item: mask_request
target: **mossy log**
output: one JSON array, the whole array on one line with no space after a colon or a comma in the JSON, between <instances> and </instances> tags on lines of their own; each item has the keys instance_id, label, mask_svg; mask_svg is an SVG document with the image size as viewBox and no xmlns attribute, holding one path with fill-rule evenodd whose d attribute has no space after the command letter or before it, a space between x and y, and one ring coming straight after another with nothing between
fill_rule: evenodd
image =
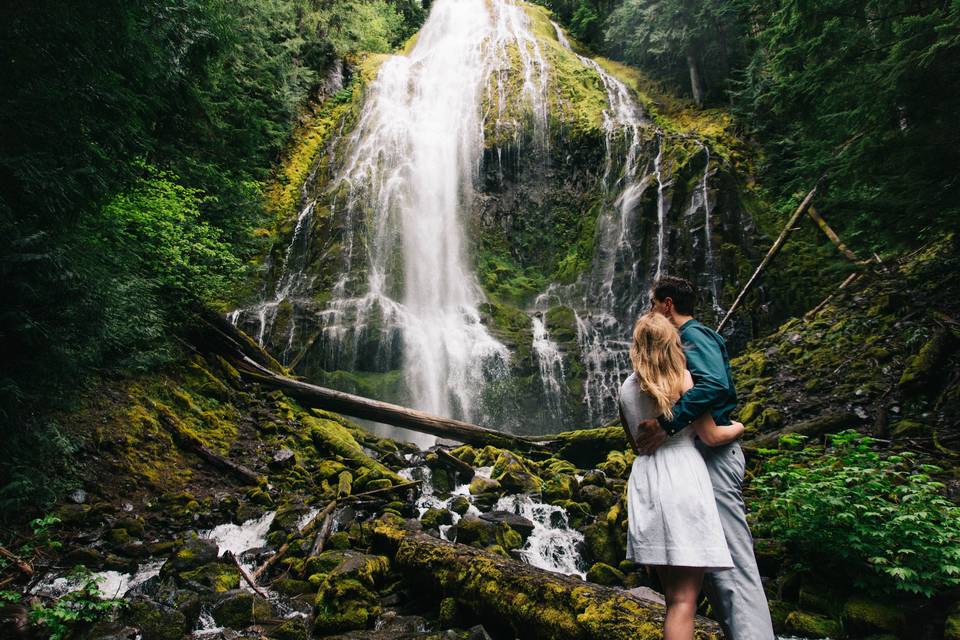
<instances>
[{"instance_id":1,"label":"mossy log","mask_svg":"<svg viewBox=\"0 0 960 640\"><path fill-rule=\"evenodd\" d=\"M485 626L511 636L533 639L608 640L652 640L661 638L665 609L657 603L635 597L621 590L589 583L576 578L550 572L483 550L434 538L424 533L405 531L395 521L381 520L374 527L373 542L394 558L394 566L428 589L456 599L458 606L484 622ZM719 639L722 635L717 624L699 615L696 622L696 639Z\"/></svg>"},{"instance_id":2,"label":"mossy log","mask_svg":"<svg viewBox=\"0 0 960 640\"><path fill-rule=\"evenodd\" d=\"M802 435L812 439L828 433L836 432L845 428L851 428L861 424L862 420L852 413L844 412L835 412L804 421L796 422L774 432L763 434L744 443L744 449L754 450L762 448L777 448L781 436L792 434Z\"/></svg>"},{"instance_id":3,"label":"mossy log","mask_svg":"<svg viewBox=\"0 0 960 640\"><path fill-rule=\"evenodd\" d=\"M261 367L254 371L247 361L237 364L238 371L249 380L281 390L287 395L308 406L358 418L366 419L454 440L468 444L483 446L491 445L497 447L525 451L544 449L542 445L525 438L497 431L458 420L442 417L392 404L346 393L311 384L273 373Z\"/></svg>"},{"instance_id":4,"label":"mossy log","mask_svg":"<svg viewBox=\"0 0 960 640\"><path fill-rule=\"evenodd\" d=\"M156 411L161 425L170 433L175 444L179 447L195 454L212 466L229 473L242 482L248 484L257 485L260 481L260 477L256 472L245 466L216 453L207 447L193 435L181 427L176 417L163 406L145 399L151 408Z\"/></svg>"}]
</instances>

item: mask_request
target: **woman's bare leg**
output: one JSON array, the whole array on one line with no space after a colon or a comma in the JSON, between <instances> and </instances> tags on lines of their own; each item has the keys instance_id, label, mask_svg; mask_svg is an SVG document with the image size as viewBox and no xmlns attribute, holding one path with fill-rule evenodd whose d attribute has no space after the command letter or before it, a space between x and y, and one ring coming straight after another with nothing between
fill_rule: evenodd
<instances>
[{"instance_id":1,"label":"woman's bare leg","mask_svg":"<svg viewBox=\"0 0 960 640\"><path fill-rule=\"evenodd\" d=\"M657 570L664 590L667 610L664 626L664 640L692 640L694 636L694 619L704 574L703 568L671 566L659 566Z\"/></svg>"}]
</instances>

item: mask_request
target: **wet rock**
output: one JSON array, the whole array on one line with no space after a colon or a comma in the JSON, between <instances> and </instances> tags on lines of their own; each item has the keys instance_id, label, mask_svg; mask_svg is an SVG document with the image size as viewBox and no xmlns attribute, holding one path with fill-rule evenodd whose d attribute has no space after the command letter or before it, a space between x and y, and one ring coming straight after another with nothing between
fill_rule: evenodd
<instances>
[{"instance_id":1,"label":"wet rock","mask_svg":"<svg viewBox=\"0 0 960 640\"><path fill-rule=\"evenodd\" d=\"M842 636L842 628L838 622L826 616L800 611L793 611L786 618L784 622L784 631L803 637L816 638L836 638Z\"/></svg>"},{"instance_id":2,"label":"wet rock","mask_svg":"<svg viewBox=\"0 0 960 640\"><path fill-rule=\"evenodd\" d=\"M420 519L424 527L429 528L439 528L440 525L449 525L453 523L453 519L452 512L443 508L432 507L427 510Z\"/></svg>"},{"instance_id":3,"label":"wet rock","mask_svg":"<svg viewBox=\"0 0 960 640\"><path fill-rule=\"evenodd\" d=\"M506 511L494 511L487 513L481 514L480 519L495 523L503 523L521 534L524 540L534 531L534 523L526 517Z\"/></svg>"},{"instance_id":4,"label":"wet rock","mask_svg":"<svg viewBox=\"0 0 960 640\"><path fill-rule=\"evenodd\" d=\"M606 474L602 471L598 469L594 469L586 472L580 482L581 490L587 485L591 485L601 487L606 487Z\"/></svg>"},{"instance_id":5,"label":"wet rock","mask_svg":"<svg viewBox=\"0 0 960 640\"><path fill-rule=\"evenodd\" d=\"M795 608L794 604L782 600L774 599L769 599L768 604L774 629L778 633L785 633L785 622L787 617Z\"/></svg>"},{"instance_id":6,"label":"wet rock","mask_svg":"<svg viewBox=\"0 0 960 640\"><path fill-rule=\"evenodd\" d=\"M269 637L275 640L307 640L308 636L308 632L305 620L299 616L285 621L270 632Z\"/></svg>"},{"instance_id":7,"label":"wet rock","mask_svg":"<svg viewBox=\"0 0 960 640\"><path fill-rule=\"evenodd\" d=\"M161 569L160 575L164 577L195 569L206 564L217 560L218 548L214 541L197 537L198 538L188 538L178 550L168 558Z\"/></svg>"},{"instance_id":8,"label":"wet rock","mask_svg":"<svg viewBox=\"0 0 960 640\"><path fill-rule=\"evenodd\" d=\"M87 498L87 492L82 489L77 489L69 494L69 499L75 504L79 505L84 504Z\"/></svg>"},{"instance_id":9,"label":"wet rock","mask_svg":"<svg viewBox=\"0 0 960 640\"><path fill-rule=\"evenodd\" d=\"M353 578L336 578L328 577L320 586L315 600L314 615L314 629L321 633L328 633L366 628L370 622L380 615L381 609L378 595L365 586L360 580Z\"/></svg>"},{"instance_id":10,"label":"wet rock","mask_svg":"<svg viewBox=\"0 0 960 640\"><path fill-rule=\"evenodd\" d=\"M89 547L79 547L72 550L63 557L61 561L63 565L70 566L79 565L83 565L90 569L98 569L102 567L104 562L104 555L99 551Z\"/></svg>"},{"instance_id":11,"label":"wet rock","mask_svg":"<svg viewBox=\"0 0 960 640\"><path fill-rule=\"evenodd\" d=\"M183 613L177 610L144 598L130 603L123 612L122 617L123 623L139 628L143 640L179 640L188 630L187 620Z\"/></svg>"},{"instance_id":12,"label":"wet rock","mask_svg":"<svg viewBox=\"0 0 960 640\"><path fill-rule=\"evenodd\" d=\"M466 515L459 520L456 526L456 541L460 543L476 546L482 548L496 543L496 524L487 520L483 520L476 516Z\"/></svg>"},{"instance_id":13,"label":"wet rock","mask_svg":"<svg viewBox=\"0 0 960 640\"><path fill-rule=\"evenodd\" d=\"M606 511L616 500L612 492L608 489L604 487L591 484L580 487L580 496L582 500L586 502L594 513L600 513Z\"/></svg>"},{"instance_id":14,"label":"wet rock","mask_svg":"<svg viewBox=\"0 0 960 640\"><path fill-rule=\"evenodd\" d=\"M577 490L577 485L576 480L572 475L564 474L557 474L547 480L542 487L542 498L545 503L556 504L560 501L571 499Z\"/></svg>"},{"instance_id":15,"label":"wet rock","mask_svg":"<svg viewBox=\"0 0 960 640\"><path fill-rule=\"evenodd\" d=\"M852 636L861 636L881 632L898 633L903 629L906 622L903 612L895 606L871 600L861 597L852 597L846 601L843 610L842 618L845 630Z\"/></svg>"},{"instance_id":16,"label":"wet rock","mask_svg":"<svg viewBox=\"0 0 960 640\"><path fill-rule=\"evenodd\" d=\"M142 637L141 631L135 627L111 621L100 621L95 624L87 631L79 636L84 640L137 640Z\"/></svg>"},{"instance_id":17,"label":"wet rock","mask_svg":"<svg viewBox=\"0 0 960 640\"><path fill-rule=\"evenodd\" d=\"M539 493L542 487L540 479L529 470L518 456L508 451L503 451L497 459L492 470L491 477L499 481L504 489L512 493Z\"/></svg>"},{"instance_id":18,"label":"wet rock","mask_svg":"<svg viewBox=\"0 0 960 640\"><path fill-rule=\"evenodd\" d=\"M567 514L569 523L572 528L579 528L592 517L589 505L583 502L577 502L566 500L556 503L557 506L563 507Z\"/></svg>"},{"instance_id":19,"label":"wet rock","mask_svg":"<svg viewBox=\"0 0 960 640\"><path fill-rule=\"evenodd\" d=\"M614 567L602 562L597 562L591 566L587 573L586 577L588 581L607 586L615 586L624 584L624 574Z\"/></svg>"},{"instance_id":20,"label":"wet rock","mask_svg":"<svg viewBox=\"0 0 960 640\"><path fill-rule=\"evenodd\" d=\"M327 548L334 550L345 550L350 548L351 546L350 534L346 531L338 531L337 533L331 534L327 541Z\"/></svg>"},{"instance_id":21,"label":"wet rock","mask_svg":"<svg viewBox=\"0 0 960 640\"><path fill-rule=\"evenodd\" d=\"M599 464L599 469L603 471L606 476L611 477L622 478L626 476L633 461L633 453L628 455L623 451L616 450L609 453L605 462Z\"/></svg>"},{"instance_id":22,"label":"wet rock","mask_svg":"<svg viewBox=\"0 0 960 640\"><path fill-rule=\"evenodd\" d=\"M457 496L451 501L450 506L451 510L461 516L465 514L470 508L470 500L464 496Z\"/></svg>"},{"instance_id":23,"label":"wet rock","mask_svg":"<svg viewBox=\"0 0 960 640\"><path fill-rule=\"evenodd\" d=\"M270 602L252 593L238 589L227 593L214 606L211 611L211 615L218 625L235 629L241 629L257 622L262 622L271 618L273 613Z\"/></svg>"},{"instance_id":24,"label":"wet rock","mask_svg":"<svg viewBox=\"0 0 960 640\"><path fill-rule=\"evenodd\" d=\"M297 463L297 459L296 454L290 449L285 447L276 452L268 464L269 468L274 471L278 471L291 468Z\"/></svg>"},{"instance_id":25,"label":"wet rock","mask_svg":"<svg viewBox=\"0 0 960 640\"><path fill-rule=\"evenodd\" d=\"M598 523L585 527L582 531L584 535L584 541L587 552L587 560L591 562L603 562L612 566L617 563L623 557L617 547L615 538L611 534L606 526Z\"/></svg>"},{"instance_id":26,"label":"wet rock","mask_svg":"<svg viewBox=\"0 0 960 640\"><path fill-rule=\"evenodd\" d=\"M469 491L471 495L476 495L486 493L499 493L501 486L500 482L497 480L476 475L469 485Z\"/></svg>"},{"instance_id":27,"label":"wet rock","mask_svg":"<svg viewBox=\"0 0 960 640\"><path fill-rule=\"evenodd\" d=\"M271 582L271 588L275 591L284 595L293 596L305 594L314 592L311 584L306 581L287 578L281 578Z\"/></svg>"},{"instance_id":28,"label":"wet rock","mask_svg":"<svg viewBox=\"0 0 960 640\"><path fill-rule=\"evenodd\" d=\"M215 561L206 564L193 570L180 572L177 576L181 581L202 585L218 593L226 592L239 587L240 576L234 565L223 562Z\"/></svg>"}]
</instances>

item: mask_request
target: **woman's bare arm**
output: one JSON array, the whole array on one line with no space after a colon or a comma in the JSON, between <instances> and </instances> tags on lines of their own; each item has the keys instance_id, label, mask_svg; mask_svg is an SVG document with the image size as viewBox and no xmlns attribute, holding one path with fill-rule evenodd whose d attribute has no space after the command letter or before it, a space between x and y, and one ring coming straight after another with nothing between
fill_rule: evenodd
<instances>
[{"instance_id":1,"label":"woman's bare arm","mask_svg":"<svg viewBox=\"0 0 960 640\"><path fill-rule=\"evenodd\" d=\"M735 440L743 434L744 424L734 421L730 426L718 426L710 413L705 413L693 421L692 425L700 439L707 445L712 447L726 444ZM687 370L683 386L684 393L693 387L692 375Z\"/></svg>"},{"instance_id":2,"label":"woman's bare arm","mask_svg":"<svg viewBox=\"0 0 960 640\"><path fill-rule=\"evenodd\" d=\"M728 426L718 426L710 414L706 413L695 420L692 424L697 434L703 442L709 446L713 447L729 443L740 437L744 431L744 424L734 421Z\"/></svg>"}]
</instances>

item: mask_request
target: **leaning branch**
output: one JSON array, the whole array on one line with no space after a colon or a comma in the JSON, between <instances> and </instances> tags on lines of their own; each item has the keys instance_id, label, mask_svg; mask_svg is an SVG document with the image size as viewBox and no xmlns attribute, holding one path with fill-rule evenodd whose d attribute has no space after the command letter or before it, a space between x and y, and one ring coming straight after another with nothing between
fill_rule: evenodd
<instances>
[{"instance_id":1,"label":"leaning branch","mask_svg":"<svg viewBox=\"0 0 960 640\"><path fill-rule=\"evenodd\" d=\"M716 331L720 332L754 284L760 274L783 246L789 234L799 219L810 206L820 184L820 180L809 192L788 221L760 264L747 282L718 326Z\"/></svg>"}]
</instances>

